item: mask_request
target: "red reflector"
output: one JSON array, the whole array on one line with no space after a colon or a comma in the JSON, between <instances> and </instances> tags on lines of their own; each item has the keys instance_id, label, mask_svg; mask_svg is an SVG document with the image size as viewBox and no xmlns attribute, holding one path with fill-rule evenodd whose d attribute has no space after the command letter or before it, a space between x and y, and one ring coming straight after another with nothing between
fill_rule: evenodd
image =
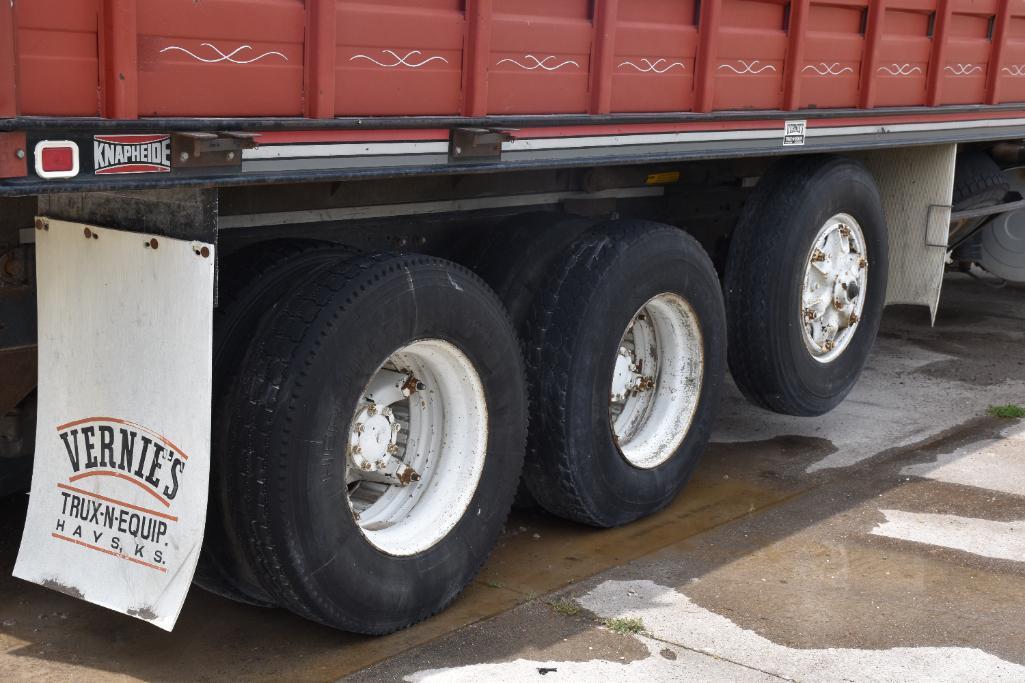
<instances>
[{"instance_id":1,"label":"red reflector","mask_svg":"<svg viewBox=\"0 0 1025 683\"><path fill-rule=\"evenodd\" d=\"M74 168L74 150L69 147L52 147L41 150L41 168L46 172L61 172L72 171Z\"/></svg>"}]
</instances>

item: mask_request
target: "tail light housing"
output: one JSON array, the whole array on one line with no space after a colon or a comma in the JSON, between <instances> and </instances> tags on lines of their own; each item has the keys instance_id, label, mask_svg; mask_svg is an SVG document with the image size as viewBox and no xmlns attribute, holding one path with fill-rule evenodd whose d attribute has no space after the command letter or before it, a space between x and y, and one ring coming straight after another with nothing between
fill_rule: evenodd
<instances>
[{"instance_id":1,"label":"tail light housing","mask_svg":"<svg viewBox=\"0 0 1025 683\"><path fill-rule=\"evenodd\" d=\"M78 175L80 168L80 157L78 145L72 141L63 140L59 141L42 141L36 144L34 153L35 159L35 169L38 176L45 179L71 178Z\"/></svg>"}]
</instances>

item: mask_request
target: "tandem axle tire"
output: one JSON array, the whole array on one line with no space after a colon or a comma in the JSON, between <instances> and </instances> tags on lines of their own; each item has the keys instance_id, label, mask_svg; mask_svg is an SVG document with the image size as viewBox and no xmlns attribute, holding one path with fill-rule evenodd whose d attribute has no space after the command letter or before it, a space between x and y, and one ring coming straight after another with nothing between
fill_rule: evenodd
<instances>
[{"instance_id":1,"label":"tandem axle tire","mask_svg":"<svg viewBox=\"0 0 1025 683\"><path fill-rule=\"evenodd\" d=\"M851 391L865 365L876 336L885 300L888 269L888 234L879 193L871 174L858 162L840 157L820 156L784 160L767 173L748 201L732 237L725 281L729 344L729 366L736 384L752 403L785 415L818 416L834 408Z\"/></svg>"},{"instance_id":2,"label":"tandem axle tire","mask_svg":"<svg viewBox=\"0 0 1025 683\"><path fill-rule=\"evenodd\" d=\"M340 629L369 634L385 634L429 617L450 603L473 578L486 559L507 517L521 469L526 435L526 391L519 345L501 303L482 281L461 266L434 257L380 254L358 257L315 274L264 319L242 370L242 398L231 436L241 445L232 464L241 483L236 529L264 590L280 605L306 617Z\"/></svg>"},{"instance_id":3,"label":"tandem axle tire","mask_svg":"<svg viewBox=\"0 0 1025 683\"><path fill-rule=\"evenodd\" d=\"M465 263L493 289L503 303L521 340L527 338L531 307L553 264L579 235L593 225L593 221L583 217L554 212L533 212L512 217L493 229L491 235L465 259ZM539 507L522 480L513 503L516 509L535 509Z\"/></svg>"},{"instance_id":4,"label":"tandem axle tire","mask_svg":"<svg viewBox=\"0 0 1025 683\"><path fill-rule=\"evenodd\" d=\"M260 606L273 606L275 600L260 585L241 550L241 541L233 531L232 521L237 493L234 489L235 476L226 463L235 444L230 441L231 423L236 406L239 376L243 359L261 319L293 288L306 280L311 272L349 258L355 253L353 249L321 242L281 240L264 243L227 258L222 270L220 286L220 304L215 312L213 365L214 381L212 420L212 455L209 498L204 543L194 580L203 589L235 601Z\"/></svg>"},{"instance_id":5,"label":"tandem axle tire","mask_svg":"<svg viewBox=\"0 0 1025 683\"><path fill-rule=\"evenodd\" d=\"M619 526L650 514L668 505L690 477L708 440L725 366L725 321L719 281L708 256L694 239L677 228L643 221L614 221L585 232L553 265L533 307L526 344L532 408L528 454L524 474L528 488L539 503L554 514L597 527Z\"/></svg>"}]
</instances>

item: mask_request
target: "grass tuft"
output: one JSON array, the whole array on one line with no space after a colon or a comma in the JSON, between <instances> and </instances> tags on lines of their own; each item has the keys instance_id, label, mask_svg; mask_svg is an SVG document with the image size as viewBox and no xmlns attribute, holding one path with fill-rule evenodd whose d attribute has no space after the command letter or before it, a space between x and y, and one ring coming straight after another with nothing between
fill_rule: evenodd
<instances>
[{"instance_id":1,"label":"grass tuft","mask_svg":"<svg viewBox=\"0 0 1025 683\"><path fill-rule=\"evenodd\" d=\"M640 619L632 618L606 618L601 622L605 627L618 634L625 635L639 633L644 630L644 624Z\"/></svg>"},{"instance_id":2,"label":"grass tuft","mask_svg":"<svg viewBox=\"0 0 1025 683\"><path fill-rule=\"evenodd\" d=\"M580 613L581 609L580 606L571 599L565 598L559 598L549 603L550 608L556 613L565 616L574 616Z\"/></svg>"},{"instance_id":3,"label":"grass tuft","mask_svg":"<svg viewBox=\"0 0 1025 683\"><path fill-rule=\"evenodd\" d=\"M993 405L988 408L988 414L994 417L1007 419L1020 418L1025 418L1025 407L1015 404L1009 404L1005 405Z\"/></svg>"}]
</instances>

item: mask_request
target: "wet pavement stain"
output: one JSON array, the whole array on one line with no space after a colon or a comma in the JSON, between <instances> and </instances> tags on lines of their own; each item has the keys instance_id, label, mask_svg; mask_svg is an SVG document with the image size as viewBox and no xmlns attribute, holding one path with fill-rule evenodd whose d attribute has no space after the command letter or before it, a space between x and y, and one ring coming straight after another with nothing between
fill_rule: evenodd
<instances>
[{"instance_id":1,"label":"wet pavement stain","mask_svg":"<svg viewBox=\"0 0 1025 683\"><path fill-rule=\"evenodd\" d=\"M481 575L448 610L417 626L385 637L373 638L346 634L313 624L281 610L269 610L236 604L194 589L190 594L175 632L166 634L112 612L53 593L10 577L17 545L5 541L0 549L0 592L5 598L0 607L0 629L0 667L16 673L37 672L43 659L47 671L80 676L89 668L98 678L113 674L157 680L185 677L212 680L227 676L259 680L290 678L334 679L479 620L491 617L550 592L788 499L802 490L797 481L761 476L762 472L780 469L780 459L795 442L786 439L746 447L714 446L683 493L664 511L627 527L607 530L590 529L537 512L516 511ZM19 538L24 502L16 498L0 502L0 538ZM38 619L36 613L61 611L69 616L58 623ZM189 662L181 662L181 652L190 652Z\"/></svg>"}]
</instances>

